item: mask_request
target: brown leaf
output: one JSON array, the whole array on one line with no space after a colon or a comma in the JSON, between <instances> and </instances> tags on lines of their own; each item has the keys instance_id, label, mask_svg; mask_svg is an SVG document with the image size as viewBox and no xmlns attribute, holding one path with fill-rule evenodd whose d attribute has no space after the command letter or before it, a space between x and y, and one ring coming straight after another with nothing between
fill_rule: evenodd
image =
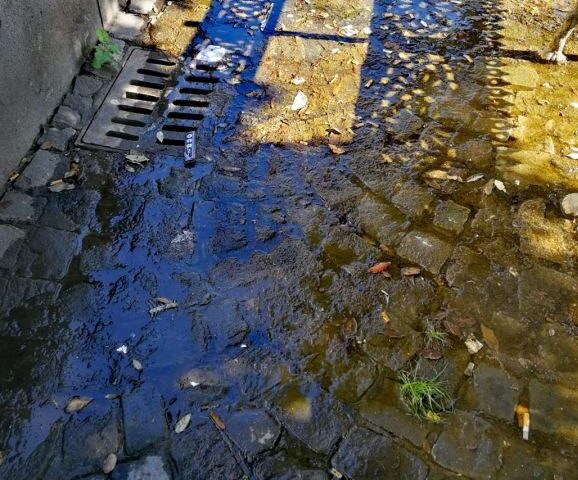
<instances>
[{"instance_id":1,"label":"brown leaf","mask_svg":"<svg viewBox=\"0 0 578 480\"><path fill-rule=\"evenodd\" d=\"M426 350L421 350L418 352L422 357L427 359L430 360L438 360L442 358L443 358L443 353L440 351L429 349L424 349Z\"/></svg>"},{"instance_id":2,"label":"brown leaf","mask_svg":"<svg viewBox=\"0 0 578 480\"><path fill-rule=\"evenodd\" d=\"M415 276L420 275L421 271L421 269L417 267L403 267L401 270L402 275L405 276Z\"/></svg>"},{"instance_id":3,"label":"brown leaf","mask_svg":"<svg viewBox=\"0 0 578 480\"><path fill-rule=\"evenodd\" d=\"M384 323L386 324L390 323L391 320L386 311L382 310L381 313L381 317Z\"/></svg>"},{"instance_id":4,"label":"brown leaf","mask_svg":"<svg viewBox=\"0 0 578 480\"><path fill-rule=\"evenodd\" d=\"M468 317L464 317L466 318L460 318L456 321L458 325L462 328L471 327L475 326L477 322L476 321L475 319Z\"/></svg>"},{"instance_id":5,"label":"brown leaf","mask_svg":"<svg viewBox=\"0 0 578 480\"><path fill-rule=\"evenodd\" d=\"M328 144L328 146L333 155L340 155L345 153L346 151L345 149L339 146L331 144Z\"/></svg>"},{"instance_id":6,"label":"brown leaf","mask_svg":"<svg viewBox=\"0 0 578 480\"><path fill-rule=\"evenodd\" d=\"M223 421L216 413L211 411L209 415L211 419L215 425L217 429L222 430L220 431L225 430L225 425Z\"/></svg>"},{"instance_id":7,"label":"brown leaf","mask_svg":"<svg viewBox=\"0 0 578 480\"><path fill-rule=\"evenodd\" d=\"M483 324L480 324L481 329L483 338L490 348L496 351L499 351L499 342L494 332L491 328L487 327Z\"/></svg>"},{"instance_id":8,"label":"brown leaf","mask_svg":"<svg viewBox=\"0 0 578 480\"><path fill-rule=\"evenodd\" d=\"M383 273L387 271L391 264L391 262L380 262L368 269L368 273L375 274Z\"/></svg>"},{"instance_id":9,"label":"brown leaf","mask_svg":"<svg viewBox=\"0 0 578 480\"><path fill-rule=\"evenodd\" d=\"M92 402L93 399L89 397L85 397L73 396L68 402L65 408L65 413L72 413L80 411L84 409L88 404Z\"/></svg>"},{"instance_id":10,"label":"brown leaf","mask_svg":"<svg viewBox=\"0 0 578 480\"><path fill-rule=\"evenodd\" d=\"M448 321L444 321L443 324L445 328L448 332L454 336L459 338L462 336L462 332L460 326L452 322Z\"/></svg>"},{"instance_id":11,"label":"brown leaf","mask_svg":"<svg viewBox=\"0 0 578 480\"><path fill-rule=\"evenodd\" d=\"M384 335L389 338L396 339L403 338L406 336L405 335L398 331L391 328L389 328L384 331Z\"/></svg>"}]
</instances>

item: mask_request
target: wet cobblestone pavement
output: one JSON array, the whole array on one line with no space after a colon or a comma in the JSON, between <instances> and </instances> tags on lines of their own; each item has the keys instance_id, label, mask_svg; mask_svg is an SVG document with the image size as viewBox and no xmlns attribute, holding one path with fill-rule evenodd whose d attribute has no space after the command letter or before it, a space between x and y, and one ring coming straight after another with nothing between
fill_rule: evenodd
<instances>
[{"instance_id":1,"label":"wet cobblestone pavement","mask_svg":"<svg viewBox=\"0 0 578 480\"><path fill-rule=\"evenodd\" d=\"M577 63L558 66L542 63L527 53L542 50L557 21L526 4L447 1L350 2L334 0L243 1L204 5L183 1L169 4L141 40L176 56L192 45L218 44L230 50L228 66L214 73L218 80L198 135L198 162L190 169L176 156L147 154L151 162L127 169L124 154L78 149L69 144L114 76L85 68L44 136L30 162L0 200L0 354L5 367L0 386L0 477L10 479L103 479L102 462L113 452L119 459L110 479L384 479L573 479L578 441L577 364L578 293L576 224L561 199L578 189L577 163L568 156L576 145ZM439 378L451 399L446 411L428 420L411 416L401 399L402 378L409 372L422 378ZM515 410L529 408L531 438L524 442ZM92 400L84 408L68 414L64 409L74 395ZM388 261L390 277L367 273L370 266ZM308 99L305 108L290 108L300 90Z\"/></svg>"}]
</instances>

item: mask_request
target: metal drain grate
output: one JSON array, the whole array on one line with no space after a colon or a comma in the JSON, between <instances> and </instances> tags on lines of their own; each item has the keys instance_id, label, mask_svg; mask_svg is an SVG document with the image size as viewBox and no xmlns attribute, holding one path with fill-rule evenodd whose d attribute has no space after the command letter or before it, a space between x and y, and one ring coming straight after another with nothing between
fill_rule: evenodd
<instances>
[{"instance_id":1,"label":"metal drain grate","mask_svg":"<svg viewBox=\"0 0 578 480\"><path fill-rule=\"evenodd\" d=\"M79 138L78 145L89 148L103 149L115 151L127 151L132 150L160 152L183 155L187 133L197 130L199 123L203 121L205 111L209 105L208 95L212 92L218 80L213 74L213 69L204 67L178 75L180 71L179 66L176 62L158 53L137 48L133 48L129 53L125 64L93 118Z\"/></svg>"}]
</instances>

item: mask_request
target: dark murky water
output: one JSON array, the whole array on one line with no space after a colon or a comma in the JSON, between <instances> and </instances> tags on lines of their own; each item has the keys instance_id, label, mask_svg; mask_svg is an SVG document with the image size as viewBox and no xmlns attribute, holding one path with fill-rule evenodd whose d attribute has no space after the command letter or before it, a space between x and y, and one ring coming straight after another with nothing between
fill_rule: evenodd
<instances>
[{"instance_id":1,"label":"dark murky water","mask_svg":"<svg viewBox=\"0 0 578 480\"><path fill-rule=\"evenodd\" d=\"M232 67L223 73L199 142L201 157L194 168L185 169L180 158L157 156L146 168L128 174L119 155L81 152L88 179L82 190L100 192L101 198L92 221L89 211L82 221L85 238L53 305L41 300L11 311L2 324L1 353L5 370L1 384L3 478L78 478L99 472L103 457L114 451L127 464L146 455L160 456L176 478L324 478L332 467L352 478L452 478L457 474L473 478L571 478L578 427L576 404L577 317L576 233L559 212L556 199L577 181L550 162L542 178L512 167L517 152L539 152L522 145L512 112L521 94L534 89L528 67L545 76L550 66L518 64L516 58L501 58L498 23L503 13L491 2L313 2L274 3L264 34L258 14L269 11L267 2L228 2L213 6L203 25L203 38L232 50ZM439 374L454 404L438 424L410 416L400 399L400 373L411 371L429 379ZM234 412L268 411L283 430L256 452ZM530 407L531 439L524 443L513 409L519 404ZM70 417L62 409L73 394L95 399L85 410ZM391 279L366 273L370 265L391 260ZM308 94L307 110L293 113L289 107L298 89ZM159 296L176 301L179 307L150 316ZM182 434L173 433L177 419L191 412L193 425ZM464 343L470 333L485 344L471 356ZM208 414L215 411L225 422L225 433L218 432ZM444 331L444 342L427 342L427 331ZM419 266L420 275L404 278L402 267ZM339 144L345 152L333 156L326 143ZM471 361L475 364L473 377L463 374ZM186 11L186 1L172 6Z\"/></svg>"}]
</instances>

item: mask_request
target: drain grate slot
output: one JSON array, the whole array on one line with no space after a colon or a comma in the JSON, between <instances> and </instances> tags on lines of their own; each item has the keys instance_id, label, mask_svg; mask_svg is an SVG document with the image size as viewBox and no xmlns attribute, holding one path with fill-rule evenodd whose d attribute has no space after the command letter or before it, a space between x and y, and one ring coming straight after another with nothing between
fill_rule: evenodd
<instances>
[{"instance_id":1,"label":"drain grate slot","mask_svg":"<svg viewBox=\"0 0 578 480\"><path fill-rule=\"evenodd\" d=\"M189 126L170 124L166 124L168 125L163 125L162 130L165 131L176 132L187 133L191 131L196 131L196 128Z\"/></svg>"},{"instance_id":2,"label":"drain grate slot","mask_svg":"<svg viewBox=\"0 0 578 480\"><path fill-rule=\"evenodd\" d=\"M194 75L190 75L186 77L186 81L191 82L205 83L214 84L219 82L218 78L208 76Z\"/></svg>"},{"instance_id":3,"label":"drain grate slot","mask_svg":"<svg viewBox=\"0 0 578 480\"><path fill-rule=\"evenodd\" d=\"M147 60L146 58L146 63L158 65L166 66L173 67L171 66L176 66L176 63L168 60L165 60L157 58L148 58Z\"/></svg>"},{"instance_id":4,"label":"drain grate slot","mask_svg":"<svg viewBox=\"0 0 578 480\"><path fill-rule=\"evenodd\" d=\"M124 96L129 99L142 100L142 101L156 103L159 99L160 98L152 95L148 95L136 92L127 91Z\"/></svg>"},{"instance_id":5,"label":"drain grate slot","mask_svg":"<svg viewBox=\"0 0 578 480\"><path fill-rule=\"evenodd\" d=\"M166 79L170 78L170 74L163 72L146 68L142 68L137 70L137 73L144 75L147 75Z\"/></svg>"},{"instance_id":6,"label":"drain grate slot","mask_svg":"<svg viewBox=\"0 0 578 480\"><path fill-rule=\"evenodd\" d=\"M157 90L162 90L164 89L166 85L158 83L151 82L139 80L130 80L130 85Z\"/></svg>"},{"instance_id":7,"label":"drain grate slot","mask_svg":"<svg viewBox=\"0 0 578 480\"><path fill-rule=\"evenodd\" d=\"M158 53L134 47L129 51L122 69L89 125L84 129L76 143L81 146L119 151L135 150L144 151L157 151L182 156L186 140L186 135L198 129L205 118L205 112L209 105L209 95L219 81L218 74L212 69L187 69L177 78L179 64ZM157 135L162 131L163 135Z\"/></svg>"},{"instance_id":8,"label":"drain grate slot","mask_svg":"<svg viewBox=\"0 0 578 480\"><path fill-rule=\"evenodd\" d=\"M118 109L122 111L128 112L141 115L148 115L152 114L152 109L127 105L121 105L123 104L119 105L118 104Z\"/></svg>"},{"instance_id":9,"label":"drain grate slot","mask_svg":"<svg viewBox=\"0 0 578 480\"><path fill-rule=\"evenodd\" d=\"M139 140L139 136L126 133L127 132L107 131L106 136L110 137L134 142Z\"/></svg>"}]
</instances>

